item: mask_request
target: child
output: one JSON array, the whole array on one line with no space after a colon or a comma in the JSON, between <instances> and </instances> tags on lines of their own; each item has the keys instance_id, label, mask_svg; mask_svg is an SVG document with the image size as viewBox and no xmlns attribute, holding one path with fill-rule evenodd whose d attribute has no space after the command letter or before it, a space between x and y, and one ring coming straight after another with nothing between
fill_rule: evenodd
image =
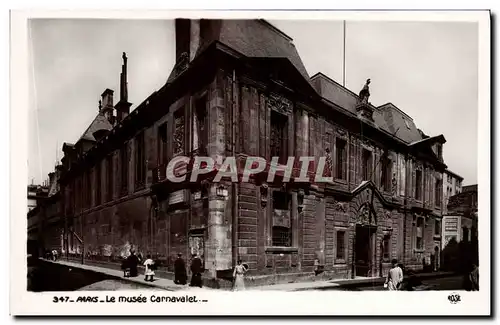
<instances>
[{"instance_id":1,"label":"child","mask_svg":"<svg viewBox=\"0 0 500 325\"><path fill-rule=\"evenodd\" d=\"M153 277L155 274L153 270L155 264L150 255L147 255L147 257L144 263L143 264L145 267L145 281L148 281L153 282ZM148 279L149 276L149 281Z\"/></svg>"}]
</instances>

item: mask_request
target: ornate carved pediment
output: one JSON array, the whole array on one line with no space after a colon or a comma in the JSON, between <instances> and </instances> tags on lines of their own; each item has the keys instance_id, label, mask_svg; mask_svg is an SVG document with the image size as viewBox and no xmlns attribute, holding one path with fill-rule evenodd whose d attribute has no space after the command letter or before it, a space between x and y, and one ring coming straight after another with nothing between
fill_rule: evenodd
<instances>
[{"instance_id":1,"label":"ornate carved pediment","mask_svg":"<svg viewBox=\"0 0 500 325\"><path fill-rule=\"evenodd\" d=\"M282 114L287 115L291 112L291 107L292 105L290 101L283 97L277 94L276 94L271 93L268 97L268 103L272 110Z\"/></svg>"}]
</instances>

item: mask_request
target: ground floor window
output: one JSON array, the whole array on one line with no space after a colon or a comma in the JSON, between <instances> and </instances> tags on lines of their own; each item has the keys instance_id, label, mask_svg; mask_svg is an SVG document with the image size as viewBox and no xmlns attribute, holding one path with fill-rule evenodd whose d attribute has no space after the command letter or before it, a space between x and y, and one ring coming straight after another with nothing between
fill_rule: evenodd
<instances>
[{"instance_id":1,"label":"ground floor window","mask_svg":"<svg viewBox=\"0 0 500 325\"><path fill-rule=\"evenodd\" d=\"M275 190L272 195L273 199L272 204L272 246L287 247L292 247L292 238L291 215L290 211L291 209L291 195L286 192Z\"/></svg>"},{"instance_id":2,"label":"ground floor window","mask_svg":"<svg viewBox=\"0 0 500 325\"><path fill-rule=\"evenodd\" d=\"M383 252L382 257L385 263L386 262L390 260L390 235L384 235L383 240Z\"/></svg>"},{"instance_id":3,"label":"ground floor window","mask_svg":"<svg viewBox=\"0 0 500 325\"><path fill-rule=\"evenodd\" d=\"M277 246L290 247L291 245L291 232L290 228L281 226L273 226L272 233L272 240L273 246Z\"/></svg>"},{"instance_id":4,"label":"ground floor window","mask_svg":"<svg viewBox=\"0 0 500 325\"><path fill-rule=\"evenodd\" d=\"M338 262L345 261L346 259L346 247L345 243L346 235L345 231L341 230L337 230L336 243L336 260L338 260Z\"/></svg>"}]
</instances>

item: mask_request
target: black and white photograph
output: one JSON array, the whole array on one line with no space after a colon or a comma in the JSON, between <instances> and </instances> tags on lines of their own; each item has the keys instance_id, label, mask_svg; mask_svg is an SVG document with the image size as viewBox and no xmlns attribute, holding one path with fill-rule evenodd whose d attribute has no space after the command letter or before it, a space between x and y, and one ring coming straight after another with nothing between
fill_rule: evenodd
<instances>
[{"instance_id":1,"label":"black and white photograph","mask_svg":"<svg viewBox=\"0 0 500 325\"><path fill-rule=\"evenodd\" d=\"M396 315L415 314L415 307L429 315L489 315L491 298L490 223L490 15L489 11L422 12L243 12L215 11L143 13L134 18L134 12L40 12L11 12L11 78L13 93L11 112L19 97L19 111L11 134L25 133L19 161L27 161L27 166L10 166L18 171L19 204L11 214L11 260L17 270L11 276L11 312L26 315L256 315ZM373 306L363 310L351 306L361 299L368 299Z\"/></svg>"}]
</instances>

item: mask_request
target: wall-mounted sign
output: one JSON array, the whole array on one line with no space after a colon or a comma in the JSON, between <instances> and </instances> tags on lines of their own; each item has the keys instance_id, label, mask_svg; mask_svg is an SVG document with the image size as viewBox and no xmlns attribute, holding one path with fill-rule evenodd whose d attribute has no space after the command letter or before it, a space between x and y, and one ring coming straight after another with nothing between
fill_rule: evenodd
<instances>
[{"instance_id":1,"label":"wall-mounted sign","mask_svg":"<svg viewBox=\"0 0 500 325\"><path fill-rule=\"evenodd\" d=\"M445 220L445 231L457 231L458 229L458 218L450 218Z\"/></svg>"},{"instance_id":2,"label":"wall-mounted sign","mask_svg":"<svg viewBox=\"0 0 500 325\"><path fill-rule=\"evenodd\" d=\"M179 191L172 192L169 197L169 205L171 205L181 203L186 201L186 190L177 190Z\"/></svg>"}]
</instances>

